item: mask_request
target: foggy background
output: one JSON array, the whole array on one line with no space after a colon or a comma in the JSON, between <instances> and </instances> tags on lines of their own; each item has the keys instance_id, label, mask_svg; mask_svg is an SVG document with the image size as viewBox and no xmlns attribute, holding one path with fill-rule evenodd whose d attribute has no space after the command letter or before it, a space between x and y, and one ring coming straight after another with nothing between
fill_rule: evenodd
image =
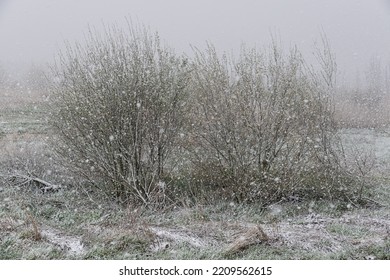
<instances>
[{"instance_id":1,"label":"foggy background","mask_svg":"<svg viewBox=\"0 0 390 280\"><path fill-rule=\"evenodd\" d=\"M192 53L190 44L202 49L207 41L213 43L218 49L227 51L238 50L243 42L250 47L255 46L262 47L270 43L271 34L277 34L287 46L296 44L307 55L311 54L314 41L319 40L321 29L326 33L336 54L340 72L349 77L355 77L357 69L364 69L372 56L379 57L384 64L390 62L390 1L380 0L218 0L114 0L108 1L98 0L0 0L0 65L10 71L17 72L27 69L33 65L46 65L52 62L54 57L63 46L65 40L72 42L81 40L89 25L101 29L102 23L124 25L126 17L146 25L159 32L161 38L178 52Z\"/></svg>"}]
</instances>

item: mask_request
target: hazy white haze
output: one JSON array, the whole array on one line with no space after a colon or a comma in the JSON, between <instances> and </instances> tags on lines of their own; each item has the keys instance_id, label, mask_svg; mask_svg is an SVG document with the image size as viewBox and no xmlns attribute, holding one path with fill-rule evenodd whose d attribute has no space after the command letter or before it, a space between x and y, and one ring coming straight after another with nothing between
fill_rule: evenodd
<instances>
[{"instance_id":1,"label":"hazy white haze","mask_svg":"<svg viewBox=\"0 0 390 280\"><path fill-rule=\"evenodd\" d=\"M285 44L297 44L302 51L311 52L313 41L318 40L321 29L326 33L336 53L340 71L351 73L364 67L372 56L379 56L383 62L389 61L390 39L390 5L388 0L244 0L237 1L229 0L167 0L163 1L153 0L79 0L0 0L0 63L13 70L29 67L32 63L40 65L51 61L66 41L81 40L89 25L101 28L102 23L124 25L126 17L142 23L159 32L163 40L180 52L191 52L190 44L202 48L206 41L213 43L217 48L228 51L239 49L241 44L263 46L270 42L271 34L277 34Z\"/></svg>"}]
</instances>

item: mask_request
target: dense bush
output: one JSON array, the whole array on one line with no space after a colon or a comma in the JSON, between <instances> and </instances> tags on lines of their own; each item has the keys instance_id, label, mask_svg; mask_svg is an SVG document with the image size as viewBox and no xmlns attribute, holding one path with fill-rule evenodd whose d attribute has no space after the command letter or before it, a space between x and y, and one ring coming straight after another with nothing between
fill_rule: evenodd
<instances>
[{"instance_id":1,"label":"dense bush","mask_svg":"<svg viewBox=\"0 0 390 280\"><path fill-rule=\"evenodd\" d=\"M164 178L173 164L168 164L171 152L176 146L176 139L181 132L188 79L188 67L185 59L177 57L172 51L161 44L158 36L143 28L130 28L127 33L112 27L102 37L91 32L85 43L68 47L66 52L62 53L55 69L56 82L54 86L53 121L58 137L58 152L68 160L69 166L122 202L135 198L146 204L152 203L164 196L166 184Z\"/></svg>"},{"instance_id":2,"label":"dense bush","mask_svg":"<svg viewBox=\"0 0 390 280\"><path fill-rule=\"evenodd\" d=\"M193 104L191 132L189 136L194 182L203 187L211 188L239 201L261 201L265 203L273 202L296 195L314 195L318 197L335 197L340 195L340 190L345 192L345 173L341 163L342 156L338 147L339 142L333 117L332 92L335 74L335 63L328 48L317 53L320 60L320 68L316 70L305 63L300 53L294 48L287 56L274 44L267 53L254 50L243 50L237 60L218 55L212 46L205 52L198 51L194 62L192 92Z\"/></svg>"},{"instance_id":3,"label":"dense bush","mask_svg":"<svg viewBox=\"0 0 390 280\"><path fill-rule=\"evenodd\" d=\"M58 152L68 160L69 166L123 203L133 198L147 205L165 203L167 186L173 192L184 194L183 187L187 187L196 195L208 193L240 201L259 201L269 203L290 197L306 195L318 197L338 197L348 191L351 179L341 164L342 159L333 116L332 92L334 88L335 61L327 46L316 54L321 65L317 70L306 63L297 49L293 49L286 55L274 44L269 51L242 50L238 59L218 55L211 45L205 52L196 51L193 60L182 59L161 44L157 35L151 35L146 29L130 29L128 33L110 28L102 37L91 33L85 44L69 47L61 56L55 70L53 124L56 129Z\"/></svg>"}]
</instances>

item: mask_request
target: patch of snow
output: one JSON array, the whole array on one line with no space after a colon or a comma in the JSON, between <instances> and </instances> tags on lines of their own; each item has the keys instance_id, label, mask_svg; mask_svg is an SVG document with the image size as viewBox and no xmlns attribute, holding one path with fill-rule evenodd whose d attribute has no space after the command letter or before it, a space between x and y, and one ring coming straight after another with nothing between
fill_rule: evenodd
<instances>
[{"instance_id":1,"label":"patch of snow","mask_svg":"<svg viewBox=\"0 0 390 280\"><path fill-rule=\"evenodd\" d=\"M200 248L205 246L206 248L207 244L199 238L195 236L185 232L181 232L176 230L171 230L160 228L155 227L151 227L150 230L152 230L159 238L163 238L171 240L176 242L183 243L187 243L194 247Z\"/></svg>"},{"instance_id":2,"label":"patch of snow","mask_svg":"<svg viewBox=\"0 0 390 280\"><path fill-rule=\"evenodd\" d=\"M47 229L43 229L41 233L43 237L53 244L58 246L63 250L67 250L70 254L74 255L78 255L83 254L85 250L80 238L76 237L66 236L59 232L59 231L49 228L45 228Z\"/></svg>"}]
</instances>

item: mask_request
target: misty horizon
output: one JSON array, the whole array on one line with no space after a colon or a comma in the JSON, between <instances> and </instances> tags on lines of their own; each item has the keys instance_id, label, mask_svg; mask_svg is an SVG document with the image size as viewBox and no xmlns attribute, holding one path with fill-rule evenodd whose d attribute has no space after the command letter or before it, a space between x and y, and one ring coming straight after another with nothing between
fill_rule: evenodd
<instances>
[{"instance_id":1,"label":"misty horizon","mask_svg":"<svg viewBox=\"0 0 390 280\"><path fill-rule=\"evenodd\" d=\"M243 44L249 47L262 48L270 44L273 35L277 36L287 48L292 45L296 45L306 57L310 57L314 43L320 40L322 31L326 34L336 55L340 73L353 78L358 70L363 72L373 56L379 58L384 65L390 62L390 1L381 0L373 1L354 1L350 0L336 1L310 1L306 0L292 1L247 0L243 1L185 1L171 0L162 2L158 1L111 1L109 6L107 1L57 1L53 2L48 0L30 1L19 0L15 1L0 0L0 65L11 71L26 71L33 65L44 66L53 63L53 59L64 47L64 42L74 43L81 42L89 27L102 31L103 25L109 26L114 24L125 28L128 19L142 24L159 33L163 41L179 53L192 54L191 45L203 49L208 41L219 50L226 52L237 52Z\"/></svg>"}]
</instances>

